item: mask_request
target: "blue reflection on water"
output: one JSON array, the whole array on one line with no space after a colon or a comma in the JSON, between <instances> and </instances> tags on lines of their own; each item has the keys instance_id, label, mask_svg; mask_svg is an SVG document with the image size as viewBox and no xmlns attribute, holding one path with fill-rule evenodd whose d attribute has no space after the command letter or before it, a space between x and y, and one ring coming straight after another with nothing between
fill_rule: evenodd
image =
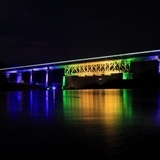
<instances>
[{"instance_id":1,"label":"blue reflection on water","mask_svg":"<svg viewBox=\"0 0 160 160\"><path fill-rule=\"evenodd\" d=\"M23 116L34 117L47 117L52 114L56 104L55 95L55 91L50 92L46 91L13 91L11 92L7 92L7 97L6 102L7 112L11 119L11 117L17 119Z\"/></svg>"},{"instance_id":2,"label":"blue reflection on water","mask_svg":"<svg viewBox=\"0 0 160 160\"><path fill-rule=\"evenodd\" d=\"M49 94L47 90L46 92L46 96L45 94L46 98L46 117L48 117L49 111L49 99L48 94Z\"/></svg>"},{"instance_id":3,"label":"blue reflection on water","mask_svg":"<svg viewBox=\"0 0 160 160\"><path fill-rule=\"evenodd\" d=\"M8 92L7 97L7 109L9 112L10 113L13 115L11 116L15 116L19 114L18 113L22 111L22 97L23 99L22 95L23 96L22 92Z\"/></svg>"},{"instance_id":4,"label":"blue reflection on water","mask_svg":"<svg viewBox=\"0 0 160 160\"><path fill-rule=\"evenodd\" d=\"M32 114L33 111L33 95L32 91L33 93L32 89L29 93L30 97L30 108L31 116L33 113Z\"/></svg>"},{"instance_id":5,"label":"blue reflection on water","mask_svg":"<svg viewBox=\"0 0 160 160\"><path fill-rule=\"evenodd\" d=\"M157 97L155 97L157 100L157 106L156 117L155 115L156 119L156 124L160 125L160 91Z\"/></svg>"}]
</instances>

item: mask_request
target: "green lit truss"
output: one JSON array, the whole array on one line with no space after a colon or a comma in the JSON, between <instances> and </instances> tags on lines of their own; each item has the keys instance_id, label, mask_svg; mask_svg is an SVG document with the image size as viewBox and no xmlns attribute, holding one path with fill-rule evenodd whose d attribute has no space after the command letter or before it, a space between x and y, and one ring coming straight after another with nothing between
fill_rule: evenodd
<instances>
[{"instance_id":1,"label":"green lit truss","mask_svg":"<svg viewBox=\"0 0 160 160\"><path fill-rule=\"evenodd\" d=\"M152 60L157 60L159 59L157 55L155 56L141 56L129 58L118 59L112 60L105 60L93 62L89 62L73 64L65 65L64 70L64 75L67 76L93 76L110 75L114 73L123 73L123 77L124 75L130 72L130 66L131 62L145 61ZM125 80L125 77L124 78Z\"/></svg>"},{"instance_id":2,"label":"green lit truss","mask_svg":"<svg viewBox=\"0 0 160 160\"><path fill-rule=\"evenodd\" d=\"M141 59L139 58L130 58L130 59L112 60L108 60L93 62L84 63L74 64L66 65L64 71L65 76L90 76L97 75L95 76L105 75L109 75L115 73L125 73L130 71L130 63L133 61L137 61Z\"/></svg>"}]
</instances>

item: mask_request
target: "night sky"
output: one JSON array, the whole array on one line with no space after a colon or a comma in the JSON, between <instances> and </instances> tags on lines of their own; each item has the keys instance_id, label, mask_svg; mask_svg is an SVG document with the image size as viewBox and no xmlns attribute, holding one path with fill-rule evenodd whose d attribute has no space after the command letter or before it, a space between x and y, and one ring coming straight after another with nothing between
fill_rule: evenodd
<instances>
[{"instance_id":1,"label":"night sky","mask_svg":"<svg viewBox=\"0 0 160 160\"><path fill-rule=\"evenodd\" d=\"M160 49L160 23L159 16L160 18L159 4L154 1L150 2L146 1L141 1L137 2L132 0L120 2L119 0L104 1L100 0L73 0L69 1L65 0L60 0L56 1L52 0L0 0L0 61L12 66L49 62L81 58L103 56L113 54Z\"/></svg>"}]
</instances>

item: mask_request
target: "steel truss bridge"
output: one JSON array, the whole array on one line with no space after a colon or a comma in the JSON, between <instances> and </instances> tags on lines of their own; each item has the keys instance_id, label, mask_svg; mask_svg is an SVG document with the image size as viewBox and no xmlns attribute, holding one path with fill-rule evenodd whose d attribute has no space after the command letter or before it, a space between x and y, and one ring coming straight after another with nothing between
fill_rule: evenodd
<instances>
[{"instance_id":1,"label":"steel truss bridge","mask_svg":"<svg viewBox=\"0 0 160 160\"><path fill-rule=\"evenodd\" d=\"M109 75L113 73L118 73L129 72L130 70L130 63L126 63L123 61L97 61L99 62L94 62L78 64L69 65L65 66L64 71L65 76L89 76L98 75L96 76L105 75Z\"/></svg>"},{"instance_id":2,"label":"steel truss bridge","mask_svg":"<svg viewBox=\"0 0 160 160\"><path fill-rule=\"evenodd\" d=\"M64 75L67 76L78 76L82 77L85 76L89 76L98 75L96 76L105 75L110 75L114 73L123 73L130 72L130 66L131 62L145 61L152 60L158 60L158 56L156 55L157 56L153 55L155 56L144 56L131 58L127 58L115 60L107 60L92 62L84 63L74 64L66 65L64 69Z\"/></svg>"},{"instance_id":3,"label":"steel truss bridge","mask_svg":"<svg viewBox=\"0 0 160 160\"><path fill-rule=\"evenodd\" d=\"M45 70L46 72L45 83L46 87L48 85L48 81L49 71L57 69L64 69L64 72L63 79L67 77L76 76L82 77L89 76L93 76L110 75L114 73L124 73L122 74L130 73L130 68L131 62L154 60L160 61L159 60L160 50L153 50L149 51L137 52L130 53L120 54L105 56L88 58L72 60L63 61L47 63L30 65L21 66L5 68L1 68L0 71L5 74L8 78L11 73L17 73L17 83L21 82L22 78L21 74L24 72L29 72L31 73L30 78L30 83L32 83L32 72L35 71L41 71Z\"/></svg>"}]
</instances>

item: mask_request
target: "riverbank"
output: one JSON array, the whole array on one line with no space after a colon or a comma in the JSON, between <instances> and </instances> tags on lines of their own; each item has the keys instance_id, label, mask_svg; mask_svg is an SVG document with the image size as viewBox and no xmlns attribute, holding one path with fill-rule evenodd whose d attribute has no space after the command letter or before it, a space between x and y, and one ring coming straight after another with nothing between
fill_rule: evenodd
<instances>
[{"instance_id":1,"label":"riverbank","mask_svg":"<svg viewBox=\"0 0 160 160\"><path fill-rule=\"evenodd\" d=\"M116 88L123 89L148 89L146 88L155 89L160 89L160 79L153 79L147 78L145 79L140 79L132 80L134 79L126 80L114 80L110 82L102 84L92 84L84 86L83 88L88 89L112 89Z\"/></svg>"},{"instance_id":2,"label":"riverbank","mask_svg":"<svg viewBox=\"0 0 160 160\"><path fill-rule=\"evenodd\" d=\"M113 80L103 84L94 83L84 86L80 88L65 88L65 90L78 89L160 89L160 77L147 77L145 78L134 79L120 80ZM10 82L4 82L0 84L0 91L6 91L23 90L45 90L46 88L44 86L35 84L22 84L24 83L19 84ZM57 88L60 89L61 87ZM49 88L48 90L50 90Z\"/></svg>"}]
</instances>

